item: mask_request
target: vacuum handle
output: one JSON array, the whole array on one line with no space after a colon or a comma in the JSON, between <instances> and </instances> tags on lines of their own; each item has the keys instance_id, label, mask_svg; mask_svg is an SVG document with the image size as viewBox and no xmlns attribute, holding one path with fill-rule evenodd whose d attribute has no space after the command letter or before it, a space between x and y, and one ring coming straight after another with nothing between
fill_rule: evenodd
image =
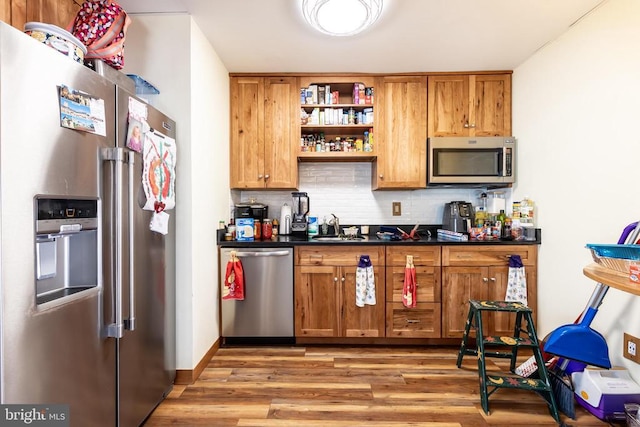
<instances>
[{"instance_id":1,"label":"vacuum handle","mask_svg":"<svg viewBox=\"0 0 640 427\"><path fill-rule=\"evenodd\" d=\"M634 232L632 238L628 240L630 244L634 244L637 239L638 235L640 232L640 227L638 227L638 222L634 222L634 223L629 224L623 231L617 243L619 244L623 244L627 242L627 239L633 230Z\"/></svg>"}]
</instances>

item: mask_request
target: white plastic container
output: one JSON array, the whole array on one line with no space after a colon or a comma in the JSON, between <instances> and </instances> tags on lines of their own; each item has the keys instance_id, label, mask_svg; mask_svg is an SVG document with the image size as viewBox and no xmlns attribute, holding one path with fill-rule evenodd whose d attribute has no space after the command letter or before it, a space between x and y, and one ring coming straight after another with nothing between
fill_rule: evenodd
<instances>
[{"instance_id":1,"label":"white plastic container","mask_svg":"<svg viewBox=\"0 0 640 427\"><path fill-rule=\"evenodd\" d=\"M82 64L87 51L87 49L81 41L67 31L54 25L37 22L29 22L24 25L24 32L44 44L54 49L77 62Z\"/></svg>"}]
</instances>

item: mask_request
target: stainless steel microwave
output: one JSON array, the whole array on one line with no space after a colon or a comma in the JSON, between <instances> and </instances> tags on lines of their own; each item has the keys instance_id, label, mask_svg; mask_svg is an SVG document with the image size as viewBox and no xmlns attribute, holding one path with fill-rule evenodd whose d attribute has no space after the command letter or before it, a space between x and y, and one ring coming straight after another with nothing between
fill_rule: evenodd
<instances>
[{"instance_id":1,"label":"stainless steel microwave","mask_svg":"<svg viewBox=\"0 0 640 427\"><path fill-rule=\"evenodd\" d=\"M515 166L516 140L512 137L437 137L428 139L427 168L427 184L433 185L444 184L510 184L515 182Z\"/></svg>"}]
</instances>

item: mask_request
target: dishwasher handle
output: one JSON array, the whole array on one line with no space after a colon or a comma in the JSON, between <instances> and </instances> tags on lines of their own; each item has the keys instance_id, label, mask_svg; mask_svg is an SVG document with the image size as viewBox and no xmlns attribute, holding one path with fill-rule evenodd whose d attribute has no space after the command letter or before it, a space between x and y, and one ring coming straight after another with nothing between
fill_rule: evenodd
<instances>
[{"instance_id":1,"label":"dishwasher handle","mask_svg":"<svg viewBox=\"0 0 640 427\"><path fill-rule=\"evenodd\" d=\"M236 252L236 256L241 257L272 257L287 256L291 253L289 250L280 250L278 251L263 251L265 252L252 251Z\"/></svg>"}]
</instances>

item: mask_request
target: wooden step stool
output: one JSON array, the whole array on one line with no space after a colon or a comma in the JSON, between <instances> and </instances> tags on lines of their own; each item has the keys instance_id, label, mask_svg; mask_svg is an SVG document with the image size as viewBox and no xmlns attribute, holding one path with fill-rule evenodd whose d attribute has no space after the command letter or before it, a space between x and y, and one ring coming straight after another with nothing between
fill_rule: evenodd
<instances>
[{"instance_id":1,"label":"wooden step stool","mask_svg":"<svg viewBox=\"0 0 640 427\"><path fill-rule=\"evenodd\" d=\"M500 388L511 388L535 391L544 398L548 405L551 414L557 423L561 423L549 376L541 352L532 317L531 309L519 302L470 300L470 308L457 360L457 368L461 367L463 355L477 355L481 402L484 411L488 416L489 412L488 397ZM516 313L513 337L483 336L482 312L512 312ZM538 378L527 378L515 374L516 360L519 348L530 348L533 352L538 368ZM485 362L485 357L505 358L510 360L510 374L498 373L487 374ZM469 347L469 334L472 324L475 329L476 347ZM526 323L526 329L521 328L523 319ZM485 350L486 346L495 348L490 350Z\"/></svg>"}]
</instances>

